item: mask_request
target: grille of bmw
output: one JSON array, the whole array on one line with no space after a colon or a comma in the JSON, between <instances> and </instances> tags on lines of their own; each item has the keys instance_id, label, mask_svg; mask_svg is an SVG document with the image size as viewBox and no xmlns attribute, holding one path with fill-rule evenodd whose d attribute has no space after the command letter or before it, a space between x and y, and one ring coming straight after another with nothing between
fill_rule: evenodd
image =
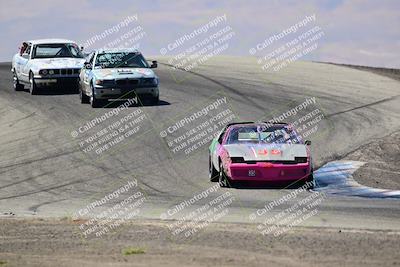
<instances>
[{"instance_id":1,"label":"grille of bmw","mask_svg":"<svg viewBox=\"0 0 400 267\"><path fill-rule=\"evenodd\" d=\"M135 85L139 84L139 80L137 79L118 79L120 80L116 80L116 84L119 85Z\"/></svg>"},{"instance_id":2,"label":"grille of bmw","mask_svg":"<svg viewBox=\"0 0 400 267\"><path fill-rule=\"evenodd\" d=\"M78 68L75 68L71 69L55 69L51 70L54 71L54 75L66 75L64 76L71 75L76 75L80 73L80 69Z\"/></svg>"},{"instance_id":3,"label":"grille of bmw","mask_svg":"<svg viewBox=\"0 0 400 267\"><path fill-rule=\"evenodd\" d=\"M154 78L142 78L138 79L117 79L115 80L115 84L118 86L124 87L133 86L152 86L154 81Z\"/></svg>"}]
</instances>

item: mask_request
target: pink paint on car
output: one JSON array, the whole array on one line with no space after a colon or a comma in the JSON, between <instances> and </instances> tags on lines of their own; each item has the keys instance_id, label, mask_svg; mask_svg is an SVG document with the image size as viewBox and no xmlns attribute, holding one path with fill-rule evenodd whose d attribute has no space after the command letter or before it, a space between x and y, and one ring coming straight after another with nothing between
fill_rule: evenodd
<instances>
[{"instance_id":1,"label":"pink paint on car","mask_svg":"<svg viewBox=\"0 0 400 267\"><path fill-rule=\"evenodd\" d=\"M272 124L266 123L235 123L227 125L213 141L209 150L209 176L212 181L218 181L221 186L229 186L236 181L256 181L279 182L313 182L313 172L312 163L309 145L310 141L303 142L301 138L293 127L285 123Z\"/></svg>"}]
</instances>

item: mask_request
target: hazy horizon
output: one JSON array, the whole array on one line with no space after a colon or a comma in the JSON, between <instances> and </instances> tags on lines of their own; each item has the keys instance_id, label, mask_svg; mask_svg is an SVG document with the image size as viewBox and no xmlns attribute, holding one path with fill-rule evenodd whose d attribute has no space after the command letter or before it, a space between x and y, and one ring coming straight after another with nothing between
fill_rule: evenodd
<instances>
[{"instance_id":1,"label":"hazy horizon","mask_svg":"<svg viewBox=\"0 0 400 267\"><path fill-rule=\"evenodd\" d=\"M17 52L21 42L32 39L53 38L64 38L74 40L81 45L91 40L95 42L88 47L92 49L102 47L106 44L117 43L116 39L130 31L137 29L130 37L135 38L142 35L135 43L144 54L153 56L162 55L161 50L218 17L227 16L224 24L232 28L236 35L229 41L229 47L221 53L222 55L243 56L251 56L250 49L297 23L306 17L315 14L315 19L312 23L320 27L324 33L315 50L300 59L307 60L379 67L400 68L400 30L400 2L395 0L377 1L369 0L365 1L359 0L350 1L340 0L279 1L273 0L269 1L251 0L245 2L224 0L219 2L190 0L185 2L171 3L164 1L141 2L124 0L116 2L82 0L60 1L43 0L32 2L17 1L9 2L1 1L0 19L2 26L0 36L3 40L0 55L0 62L10 62L13 55ZM201 33L191 41L199 41L206 33ZM175 55L177 51L173 49L165 55ZM255 56L262 56L268 51L261 51ZM95 40L97 36L103 35L100 40Z\"/></svg>"}]
</instances>

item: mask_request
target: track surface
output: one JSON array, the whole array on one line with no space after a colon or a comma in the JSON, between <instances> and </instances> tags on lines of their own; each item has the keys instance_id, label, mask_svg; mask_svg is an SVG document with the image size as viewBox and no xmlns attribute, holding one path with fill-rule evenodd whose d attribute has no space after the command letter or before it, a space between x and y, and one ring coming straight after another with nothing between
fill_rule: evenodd
<instances>
[{"instance_id":1,"label":"track surface","mask_svg":"<svg viewBox=\"0 0 400 267\"><path fill-rule=\"evenodd\" d=\"M157 127L172 118L185 116L193 106L207 101L210 96L222 91L228 98L235 113L242 120L270 119L265 115L273 113L292 102L301 103L307 97L316 97L325 114L330 127L325 133L311 138L315 163L317 167L332 160L339 159L364 144L387 135L400 129L400 82L389 78L366 72L327 64L298 62L277 73L263 73L252 58L219 57L196 69L191 73L180 72L178 80L167 65L161 65L156 71L161 81L161 104L157 106L146 106L142 108L150 119L153 131L130 142L123 143L117 153L110 154L98 160L91 160L80 150L76 141L71 137L70 132L99 114L105 113L105 109L92 110L89 105L79 104L78 94L48 94L33 96L26 92L14 92L12 88L12 78L9 65L3 64L0 69L0 213L11 213L21 216L68 216L94 199L103 197L123 184L130 177L137 178L141 189L147 197L141 216L147 218L158 218L168 208L187 199L213 185L207 178L208 159L206 145L185 161L171 158ZM319 205L318 214L304 222L303 226L333 227L363 229L385 229L400 230L400 206L398 200L334 196L329 196ZM236 197L230 212L222 221L237 222L249 222L248 215L268 203L290 193L293 189L218 189L222 192L228 190ZM139 107L131 107L122 114L131 112ZM160 58L159 62L167 62L166 58ZM307 196L310 192L303 192L301 196Z\"/></svg>"}]
</instances>

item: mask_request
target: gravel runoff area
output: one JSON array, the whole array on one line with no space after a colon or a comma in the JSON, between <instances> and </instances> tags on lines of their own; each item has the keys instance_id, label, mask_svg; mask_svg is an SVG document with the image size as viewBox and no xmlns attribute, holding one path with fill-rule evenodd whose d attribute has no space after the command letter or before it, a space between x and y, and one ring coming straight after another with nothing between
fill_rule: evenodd
<instances>
[{"instance_id":1,"label":"gravel runoff area","mask_svg":"<svg viewBox=\"0 0 400 267\"><path fill-rule=\"evenodd\" d=\"M367 163L353 174L354 179L363 185L373 187L385 189L400 190L400 132L395 132L383 138L374 141L363 146L347 155L345 159L362 161Z\"/></svg>"},{"instance_id":2,"label":"gravel runoff area","mask_svg":"<svg viewBox=\"0 0 400 267\"><path fill-rule=\"evenodd\" d=\"M78 226L79 222L73 222L66 218L61 220L45 219L26 220L1 218L0 266L147 266L395 266L400 264L399 241L400 232L386 231L367 231L321 228L295 228L277 237L270 235L263 236L257 230L255 225L241 224L212 224L192 238L178 239L173 236L167 227L167 222L158 221L130 222L120 227L120 231L91 240L80 237Z\"/></svg>"}]
</instances>

